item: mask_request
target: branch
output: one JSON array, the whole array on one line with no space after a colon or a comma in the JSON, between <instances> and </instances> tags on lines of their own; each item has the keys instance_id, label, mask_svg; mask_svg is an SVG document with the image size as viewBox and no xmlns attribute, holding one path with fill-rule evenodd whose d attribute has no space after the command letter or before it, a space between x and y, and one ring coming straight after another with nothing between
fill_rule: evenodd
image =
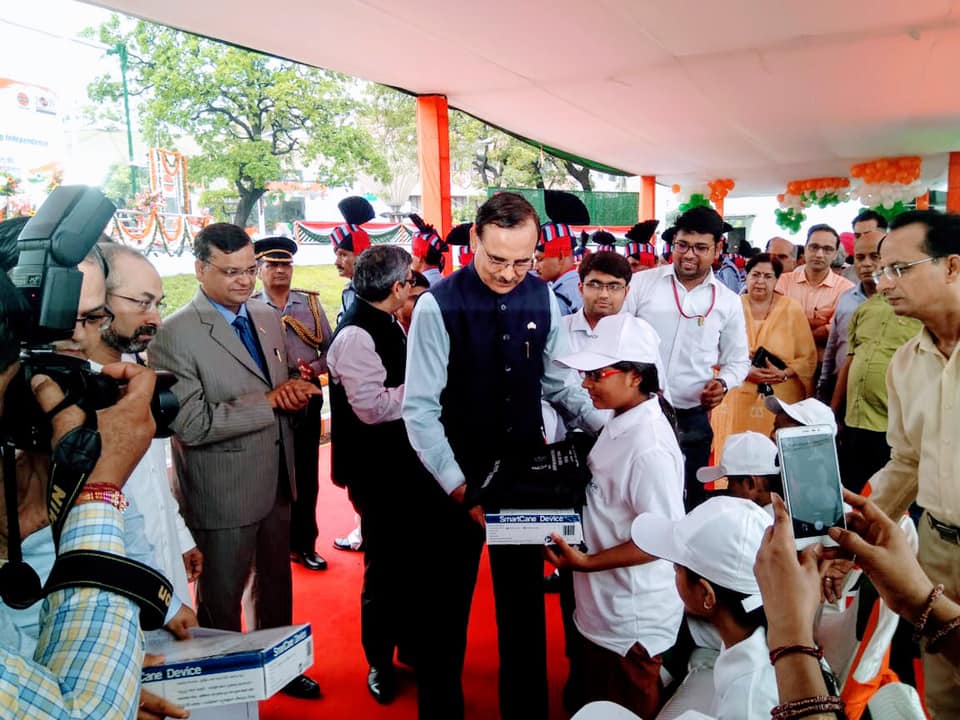
<instances>
[{"instance_id":1,"label":"branch","mask_svg":"<svg viewBox=\"0 0 960 720\"><path fill-rule=\"evenodd\" d=\"M223 114L232 122L244 130L248 138L252 141L256 141L258 138L254 134L250 126L238 117L232 112L226 108L218 107L208 102L205 106L208 112Z\"/></svg>"}]
</instances>

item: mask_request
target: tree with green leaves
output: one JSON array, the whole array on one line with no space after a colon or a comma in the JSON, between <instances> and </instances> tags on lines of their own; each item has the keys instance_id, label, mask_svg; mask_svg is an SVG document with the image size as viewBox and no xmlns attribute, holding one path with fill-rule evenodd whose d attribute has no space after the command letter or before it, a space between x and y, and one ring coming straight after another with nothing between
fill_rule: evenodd
<instances>
[{"instance_id":1,"label":"tree with green leaves","mask_svg":"<svg viewBox=\"0 0 960 720\"><path fill-rule=\"evenodd\" d=\"M389 175L388 165L368 132L357 122L361 105L350 91L351 81L339 74L297 64L139 20L131 26L114 16L96 30L87 31L109 47L127 46L129 93L137 98L142 134L154 144L175 148L178 139L191 138L201 152L189 158L190 179L205 181L226 178L239 198L233 222L244 226L254 206L266 190L267 182L298 174L301 167L310 167L311 175L305 179L333 186L351 185L359 171L386 180ZM116 77L101 77L91 84L88 95L95 103L122 98L122 85Z\"/></svg>"}]
</instances>

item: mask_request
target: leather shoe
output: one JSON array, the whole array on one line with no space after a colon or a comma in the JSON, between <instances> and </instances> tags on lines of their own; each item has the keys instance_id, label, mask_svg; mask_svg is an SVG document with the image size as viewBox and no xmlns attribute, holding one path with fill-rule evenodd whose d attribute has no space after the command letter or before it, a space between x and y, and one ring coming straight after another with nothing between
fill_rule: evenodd
<instances>
[{"instance_id":1,"label":"leather shoe","mask_svg":"<svg viewBox=\"0 0 960 720\"><path fill-rule=\"evenodd\" d=\"M543 578L543 592L546 594L556 594L560 593L561 580L558 571L553 571L555 572Z\"/></svg>"},{"instance_id":2,"label":"leather shoe","mask_svg":"<svg viewBox=\"0 0 960 720\"><path fill-rule=\"evenodd\" d=\"M308 552L294 552L290 554L293 561L301 564L309 570L319 571L326 570L328 565L326 560L313 551Z\"/></svg>"},{"instance_id":3,"label":"leather shoe","mask_svg":"<svg viewBox=\"0 0 960 720\"><path fill-rule=\"evenodd\" d=\"M347 537L343 537L341 538L335 538L333 542L333 547L338 550L352 552L361 552L363 548L359 547L355 548Z\"/></svg>"},{"instance_id":4,"label":"leather shoe","mask_svg":"<svg viewBox=\"0 0 960 720\"><path fill-rule=\"evenodd\" d=\"M395 696L396 688L395 670L392 665L388 667L380 668L372 666L368 670L367 685L370 693L379 704L388 704L392 702Z\"/></svg>"},{"instance_id":5,"label":"leather shoe","mask_svg":"<svg viewBox=\"0 0 960 720\"><path fill-rule=\"evenodd\" d=\"M314 699L320 697L320 688L318 683L312 679L302 674L295 678L282 689L284 693L297 698L304 699Z\"/></svg>"}]
</instances>

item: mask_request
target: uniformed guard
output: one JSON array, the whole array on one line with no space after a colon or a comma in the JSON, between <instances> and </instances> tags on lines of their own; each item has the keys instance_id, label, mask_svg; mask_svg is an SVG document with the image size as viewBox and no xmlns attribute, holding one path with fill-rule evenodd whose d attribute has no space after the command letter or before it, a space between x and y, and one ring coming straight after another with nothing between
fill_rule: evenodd
<instances>
[{"instance_id":1,"label":"uniformed guard","mask_svg":"<svg viewBox=\"0 0 960 720\"><path fill-rule=\"evenodd\" d=\"M271 237L255 241L254 250L263 289L253 296L273 307L280 316L285 332L286 355L290 377L300 377L320 386L319 377L327 372L326 353L332 340L332 332L317 293L309 290L291 289L293 270L293 257L299 247L294 241L285 237ZM311 570L325 570L328 563L315 550L318 531L316 520L316 507L318 491L318 450L321 433L323 395L315 395L306 408L294 416L294 448L297 497L292 506L290 547L291 559Z\"/></svg>"},{"instance_id":2,"label":"uniformed guard","mask_svg":"<svg viewBox=\"0 0 960 720\"><path fill-rule=\"evenodd\" d=\"M582 306L582 297L579 291L579 276L575 267L573 253L577 240L570 225L587 225L590 221L588 209L577 196L566 192L546 190L544 194L545 210L551 221L542 225L535 254L537 271L540 277L549 283L557 298L562 315L572 314Z\"/></svg>"},{"instance_id":3,"label":"uniformed guard","mask_svg":"<svg viewBox=\"0 0 960 720\"><path fill-rule=\"evenodd\" d=\"M611 233L604 230L597 230L592 237L593 242L596 247L596 252L616 252L616 237Z\"/></svg>"},{"instance_id":4,"label":"uniformed guard","mask_svg":"<svg viewBox=\"0 0 960 720\"><path fill-rule=\"evenodd\" d=\"M653 239L659 220L653 219L635 224L626 234L627 243L625 247L625 253L633 273L655 267L659 264Z\"/></svg>"},{"instance_id":5,"label":"uniformed guard","mask_svg":"<svg viewBox=\"0 0 960 720\"><path fill-rule=\"evenodd\" d=\"M447 242L441 237L433 226L426 223L419 215L412 213L410 217L418 229L412 240L411 252L413 259L411 270L422 273L431 286L442 279L446 257Z\"/></svg>"},{"instance_id":6,"label":"uniformed guard","mask_svg":"<svg viewBox=\"0 0 960 720\"><path fill-rule=\"evenodd\" d=\"M458 246L458 263L461 268L468 265L473 261L473 251L470 244L470 230L473 223L463 223L454 227L448 234L445 241L448 246Z\"/></svg>"},{"instance_id":7,"label":"uniformed guard","mask_svg":"<svg viewBox=\"0 0 960 720\"><path fill-rule=\"evenodd\" d=\"M674 238L677 232L676 226L673 226L661 233L661 240L663 241L664 245L661 255L664 262L668 263L672 263L672 247Z\"/></svg>"},{"instance_id":8,"label":"uniformed guard","mask_svg":"<svg viewBox=\"0 0 960 720\"><path fill-rule=\"evenodd\" d=\"M337 204L346 224L335 227L331 232L331 241L335 250L335 264L341 276L347 278L348 282L341 294L342 304L337 316L338 323L346 311L354 302L356 296L352 281L355 258L371 245L369 234L360 226L375 217L375 212L371 204L365 198L358 196L348 196Z\"/></svg>"}]
</instances>

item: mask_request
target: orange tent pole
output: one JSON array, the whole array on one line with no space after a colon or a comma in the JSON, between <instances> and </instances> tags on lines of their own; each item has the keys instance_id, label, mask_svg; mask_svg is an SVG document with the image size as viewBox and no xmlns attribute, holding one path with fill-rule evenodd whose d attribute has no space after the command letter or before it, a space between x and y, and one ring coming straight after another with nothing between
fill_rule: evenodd
<instances>
[{"instance_id":1,"label":"orange tent pole","mask_svg":"<svg viewBox=\"0 0 960 720\"><path fill-rule=\"evenodd\" d=\"M656 218L655 202L656 192L656 180L655 176L642 176L642 180L640 196L638 221L642 221Z\"/></svg>"},{"instance_id":2,"label":"orange tent pole","mask_svg":"<svg viewBox=\"0 0 960 720\"><path fill-rule=\"evenodd\" d=\"M434 225L444 238L452 227L448 106L446 97L439 95L425 95L417 97L417 117L418 158L422 190L421 211L425 221ZM449 250L446 254L445 273L451 272L453 264Z\"/></svg>"},{"instance_id":3,"label":"orange tent pole","mask_svg":"<svg viewBox=\"0 0 960 720\"><path fill-rule=\"evenodd\" d=\"M946 211L955 213L960 212L960 152L951 152L949 156L948 175L948 184L946 204Z\"/></svg>"}]
</instances>

